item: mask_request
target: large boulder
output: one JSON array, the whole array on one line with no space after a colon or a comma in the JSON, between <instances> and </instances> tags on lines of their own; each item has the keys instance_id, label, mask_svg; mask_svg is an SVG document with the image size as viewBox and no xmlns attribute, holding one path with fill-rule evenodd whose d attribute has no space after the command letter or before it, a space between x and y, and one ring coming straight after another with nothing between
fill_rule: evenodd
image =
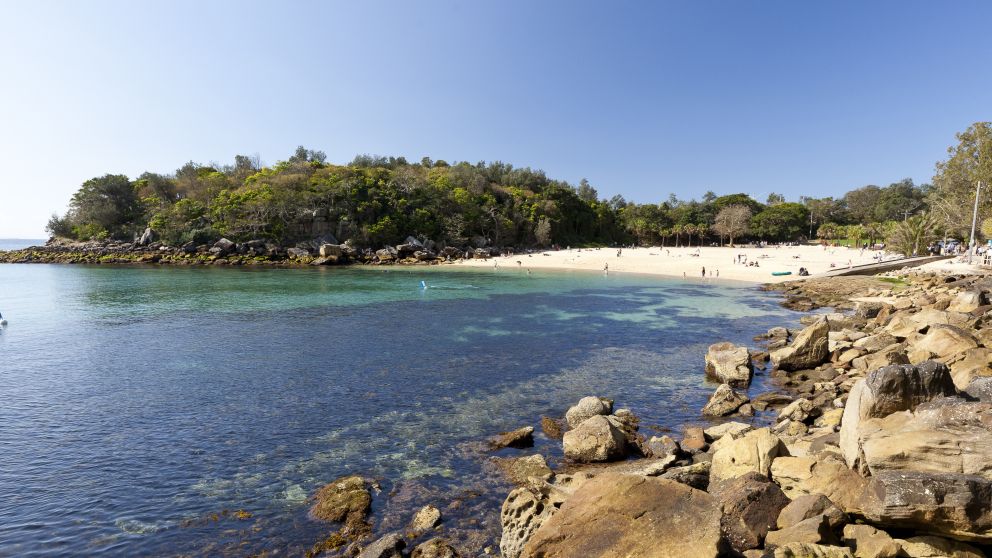
<instances>
[{"instance_id":1,"label":"large boulder","mask_svg":"<svg viewBox=\"0 0 992 558\"><path fill-rule=\"evenodd\" d=\"M870 522L894 528L916 529L925 532L944 535L958 539L988 543L992 542L992 480L978 475L908 471L882 471L871 477L862 505L862 513Z\"/></svg>"},{"instance_id":2,"label":"large boulder","mask_svg":"<svg viewBox=\"0 0 992 558\"><path fill-rule=\"evenodd\" d=\"M344 251L341 245L333 244L322 244L319 248L319 256L326 258L340 258L344 256Z\"/></svg>"},{"instance_id":3,"label":"large boulder","mask_svg":"<svg viewBox=\"0 0 992 558\"><path fill-rule=\"evenodd\" d=\"M992 404L949 398L922 404L913 412L906 411L863 421L858 429L858 440L864 465L872 475L884 471L915 471L977 475L992 479Z\"/></svg>"},{"instance_id":4,"label":"large boulder","mask_svg":"<svg viewBox=\"0 0 992 558\"><path fill-rule=\"evenodd\" d=\"M146 246L156 241L157 240L157 236L153 229L149 227L147 227L142 234L136 243L139 246Z\"/></svg>"},{"instance_id":5,"label":"large boulder","mask_svg":"<svg viewBox=\"0 0 992 558\"><path fill-rule=\"evenodd\" d=\"M721 384L714 392L709 400L702 410L702 414L708 416L724 416L732 414L738 411L738 409L749 401L748 397L736 392L727 384Z\"/></svg>"},{"instance_id":6,"label":"large boulder","mask_svg":"<svg viewBox=\"0 0 992 558\"><path fill-rule=\"evenodd\" d=\"M860 462L861 448L859 429L861 422L868 419L884 417L895 412L912 409L921 403L937 398L955 394L955 385L945 364L934 361L928 361L917 365L896 365L884 367L869 373L867 377L854 385L849 395L843 416L840 434L840 447L849 466L854 467Z\"/></svg>"},{"instance_id":7,"label":"large boulder","mask_svg":"<svg viewBox=\"0 0 992 558\"><path fill-rule=\"evenodd\" d=\"M966 391L975 379L992 376L992 349L983 347L969 349L953 358L946 361L949 367L952 378L956 387L960 391Z\"/></svg>"},{"instance_id":8,"label":"large boulder","mask_svg":"<svg viewBox=\"0 0 992 558\"><path fill-rule=\"evenodd\" d=\"M969 313L988 303L983 291L965 291L958 294L951 302L947 310L954 312L960 312Z\"/></svg>"},{"instance_id":9,"label":"large boulder","mask_svg":"<svg viewBox=\"0 0 992 558\"><path fill-rule=\"evenodd\" d=\"M611 400L604 398L592 396L584 397L574 406L568 409L566 413L566 420L570 428L574 428L592 416L601 415L608 415L612 413L613 408L613 404Z\"/></svg>"},{"instance_id":10,"label":"large boulder","mask_svg":"<svg viewBox=\"0 0 992 558\"><path fill-rule=\"evenodd\" d=\"M619 420L612 416L596 415L585 420L575 428L565 433L563 437L563 443L564 453L567 458L580 462L601 462L614 460L624 457L626 453L626 438Z\"/></svg>"},{"instance_id":11,"label":"large boulder","mask_svg":"<svg viewBox=\"0 0 992 558\"><path fill-rule=\"evenodd\" d=\"M925 336L916 342L915 346L917 350L927 351L936 355L941 358L961 353L978 346L978 342L972 334L961 328L950 325L933 325L928 330Z\"/></svg>"},{"instance_id":12,"label":"large boulder","mask_svg":"<svg viewBox=\"0 0 992 558\"><path fill-rule=\"evenodd\" d=\"M737 477L753 471L768 476L771 469L772 461L778 456L787 454L785 447L779 437L775 435L767 428L761 428L747 433L737 439L725 444L713 454L710 476L713 481Z\"/></svg>"},{"instance_id":13,"label":"large boulder","mask_svg":"<svg viewBox=\"0 0 992 558\"><path fill-rule=\"evenodd\" d=\"M499 545L502 558L517 558L531 535L553 514L569 495L573 493L576 485L581 484L571 477L558 476L555 485L545 484L539 486L533 485L518 488L510 492L502 506L500 516L502 531Z\"/></svg>"},{"instance_id":14,"label":"large boulder","mask_svg":"<svg viewBox=\"0 0 992 558\"><path fill-rule=\"evenodd\" d=\"M863 496L868 481L856 472L852 470L841 459L824 456L805 456L799 457L783 456L775 459L771 468L771 477L790 498L796 499L802 495L821 494L826 496L847 514L860 514Z\"/></svg>"},{"instance_id":15,"label":"large boulder","mask_svg":"<svg viewBox=\"0 0 992 558\"><path fill-rule=\"evenodd\" d=\"M673 481L657 478L605 473L585 483L530 537L520 556L527 557L555 558L633 556L647 558L718 557L722 552L720 506L715 498L706 493Z\"/></svg>"},{"instance_id":16,"label":"large boulder","mask_svg":"<svg viewBox=\"0 0 992 558\"><path fill-rule=\"evenodd\" d=\"M712 484L707 491L719 500L723 514L722 525L725 538L734 550L739 552L760 547L768 531L775 528L780 512L789 503L789 499L780 488L761 474L751 472L739 477L722 481Z\"/></svg>"},{"instance_id":17,"label":"large boulder","mask_svg":"<svg viewBox=\"0 0 992 558\"><path fill-rule=\"evenodd\" d=\"M821 317L801 331L788 346L771 352L771 360L776 368L784 370L800 370L814 368L823 362L828 356L828 339L830 327L827 319Z\"/></svg>"},{"instance_id":18,"label":"large boulder","mask_svg":"<svg viewBox=\"0 0 992 558\"><path fill-rule=\"evenodd\" d=\"M749 387L752 378L753 370L750 353L746 347L735 345L729 342L723 342L710 345L705 357L705 372L722 383L737 387Z\"/></svg>"},{"instance_id":19,"label":"large boulder","mask_svg":"<svg viewBox=\"0 0 992 558\"><path fill-rule=\"evenodd\" d=\"M221 238L213 244L212 248L216 249L216 253L218 253L222 255L230 253L234 251L237 245L232 241L226 238Z\"/></svg>"}]
</instances>

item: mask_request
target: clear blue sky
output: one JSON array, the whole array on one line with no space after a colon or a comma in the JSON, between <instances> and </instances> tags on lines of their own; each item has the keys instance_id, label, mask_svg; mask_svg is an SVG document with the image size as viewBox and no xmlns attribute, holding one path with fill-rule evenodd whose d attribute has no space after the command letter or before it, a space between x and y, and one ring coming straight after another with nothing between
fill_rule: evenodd
<instances>
[{"instance_id":1,"label":"clear blue sky","mask_svg":"<svg viewBox=\"0 0 992 558\"><path fill-rule=\"evenodd\" d=\"M906 177L925 183L957 133L975 121L992 119L992 1L913 2L695 1L674 2L396 1L392 2L102 1L0 1L0 237L41 237L49 213L63 211L72 192L86 179L109 172L136 176L145 170L171 172L187 160L227 163L238 153L259 154L267 164L286 158L297 144L325 151L332 162L347 162L357 153L454 160L500 160L541 169L574 183L586 176L605 198L618 193L638 202L661 202L671 191L684 198L744 191L762 199L772 190L788 197L836 195L866 184L887 184Z\"/></svg>"}]
</instances>

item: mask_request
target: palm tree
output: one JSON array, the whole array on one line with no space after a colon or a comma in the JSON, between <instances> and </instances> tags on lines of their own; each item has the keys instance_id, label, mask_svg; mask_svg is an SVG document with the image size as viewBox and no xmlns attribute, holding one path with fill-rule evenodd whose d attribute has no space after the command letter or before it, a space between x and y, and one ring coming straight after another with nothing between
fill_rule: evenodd
<instances>
[{"instance_id":1,"label":"palm tree","mask_svg":"<svg viewBox=\"0 0 992 558\"><path fill-rule=\"evenodd\" d=\"M833 223L822 223L818 228L816 234L817 237L828 241L832 240L836 238L838 233L838 226Z\"/></svg>"},{"instance_id":2,"label":"palm tree","mask_svg":"<svg viewBox=\"0 0 992 558\"><path fill-rule=\"evenodd\" d=\"M891 248L907 257L918 255L920 251L939 238L937 220L930 213L923 213L909 218L897 224L888 241Z\"/></svg>"},{"instance_id":3,"label":"palm tree","mask_svg":"<svg viewBox=\"0 0 992 558\"><path fill-rule=\"evenodd\" d=\"M683 226L683 232L687 235L688 239L688 247L691 248L692 237L696 232L696 227L691 224L687 224Z\"/></svg>"},{"instance_id":4,"label":"palm tree","mask_svg":"<svg viewBox=\"0 0 992 558\"><path fill-rule=\"evenodd\" d=\"M699 240L699 245L702 246L704 237L709 235L709 226L706 224L697 224L695 227L696 233Z\"/></svg>"},{"instance_id":5,"label":"palm tree","mask_svg":"<svg viewBox=\"0 0 992 558\"><path fill-rule=\"evenodd\" d=\"M671 233L669 229L662 227L660 227L657 232L661 239L661 247L664 248L665 240Z\"/></svg>"},{"instance_id":6,"label":"palm tree","mask_svg":"<svg viewBox=\"0 0 992 558\"><path fill-rule=\"evenodd\" d=\"M675 237L676 247L680 247L680 236L684 231L684 226L677 224L672 227L672 233Z\"/></svg>"}]
</instances>

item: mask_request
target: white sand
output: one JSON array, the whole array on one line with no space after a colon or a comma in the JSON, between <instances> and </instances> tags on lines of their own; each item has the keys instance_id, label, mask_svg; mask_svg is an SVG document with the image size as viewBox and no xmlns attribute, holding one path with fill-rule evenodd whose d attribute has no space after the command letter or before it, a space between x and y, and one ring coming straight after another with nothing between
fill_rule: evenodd
<instances>
[{"instance_id":1,"label":"white sand","mask_svg":"<svg viewBox=\"0 0 992 558\"><path fill-rule=\"evenodd\" d=\"M849 266L875 263L874 257L878 252L840 247L802 246L778 247L771 246L766 248L731 247L673 248L624 248L619 258L616 248L570 249L487 259L462 260L452 265L493 269L496 264L503 271L554 269L596 271L602 272L608 263L610 273L632 273L701 279L702 268L706 268L707 278L754 283L778 282L797 279L799 268L804 266L813 275ZM759 268L734 263L738 254L745 254L748 262L759 261ZM772 276L773 271L792 271L792 276Z\"/></svg>"}]
</instances>

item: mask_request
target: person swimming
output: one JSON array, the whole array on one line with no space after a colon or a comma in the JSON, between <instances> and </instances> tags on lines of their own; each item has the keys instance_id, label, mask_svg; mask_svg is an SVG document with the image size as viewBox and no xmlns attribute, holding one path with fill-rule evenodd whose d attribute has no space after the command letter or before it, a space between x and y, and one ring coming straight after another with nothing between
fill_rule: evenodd
<instances>
[{"instance_id":1,"label":"person swimming","mask_svg":"<svg viewBox=\"0 0 992 558\"><path fill-rule=\"evenodd\" d=\"M428 287L428 286L425 280L422 280L421 282L421 286L423 289L427 289Z\"/></svg>"}]
</instances>

